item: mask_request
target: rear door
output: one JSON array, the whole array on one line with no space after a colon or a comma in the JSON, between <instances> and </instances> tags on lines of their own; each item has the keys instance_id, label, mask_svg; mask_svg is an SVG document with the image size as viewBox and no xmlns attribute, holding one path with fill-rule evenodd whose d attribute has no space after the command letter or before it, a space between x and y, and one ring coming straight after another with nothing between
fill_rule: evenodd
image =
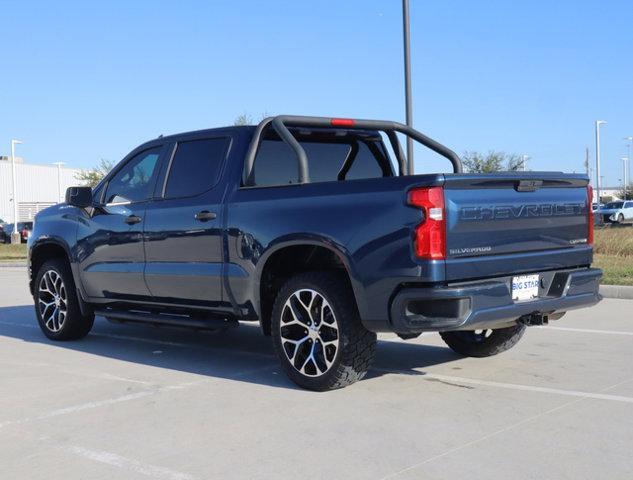
<instances>
[{"instance_id":1,"label":"rear door","mask_svg":"<svg viewBox=\"0 0 633 480\"><path fill-rule=\"evenodd\" d=\"M224 194L224 184L219 181L231 141L228 136L209 136L184 139L171 145L171 157L157 198L147 206L145 228L145 246L146 256L145 279L150 292L157 302L197 304L204 306L218 306L222 299L222 273L223 265L222 242L222 201Z\"/></svg>"}]
</instances>

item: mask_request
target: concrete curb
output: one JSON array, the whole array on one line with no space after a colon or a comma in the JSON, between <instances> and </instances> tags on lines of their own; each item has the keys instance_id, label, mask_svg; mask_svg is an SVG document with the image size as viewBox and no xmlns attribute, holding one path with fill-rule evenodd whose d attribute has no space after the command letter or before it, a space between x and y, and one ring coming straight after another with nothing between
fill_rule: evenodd
<instances>
[{"instance_id":1,"label":"concrete curb","mask_svg":"<svg viewBox=\"0 0 633 480\"><path fill-rule=\"evenodd\" d=\"M26 260L22 261L0 261L0 268L7 267L26 267Z\"/></svg>"},{"instance_id":2,"label":"concrete curb","mask_svg":"<svg viewBox=\"0 0 633 480\"><path fill-rule=\"evenodd\" d=\"M600 289L599 291L602 296L606 298L627 299L633 299L633 286L609 285L600 285Z\"/></svg>"}]
</instances>

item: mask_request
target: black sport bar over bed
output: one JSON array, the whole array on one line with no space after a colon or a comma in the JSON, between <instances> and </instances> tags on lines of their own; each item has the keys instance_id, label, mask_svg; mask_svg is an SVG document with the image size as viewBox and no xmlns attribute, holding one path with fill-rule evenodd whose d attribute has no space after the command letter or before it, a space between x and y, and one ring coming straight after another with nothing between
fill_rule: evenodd
<instances>
[{"instance_id":1,"label":"black sport bar over bed","mask_svg":"<svg viewBox=\"0 0 633 480\"><path fill-rule=\"evenodd\" d=\"M413 165L411 161L407 162L396 132L402 133L448 159L452 164L454 173L462 173L462 164L458 155L447 147L416 130L398 122L374 120L358 120L352 119L302 116L280 115L262 120L258 125L253 136L246 158L246 185L250 186L254 185L253 170L255 159L264 129L271 125L283 141L291 147L297 156L299 173L298 177L299 183L310 183L309 170L306 152L287 127L338 128L383 131L387 135L398 161L400 175L413 175Z\"/></svg>"}]
</instances>

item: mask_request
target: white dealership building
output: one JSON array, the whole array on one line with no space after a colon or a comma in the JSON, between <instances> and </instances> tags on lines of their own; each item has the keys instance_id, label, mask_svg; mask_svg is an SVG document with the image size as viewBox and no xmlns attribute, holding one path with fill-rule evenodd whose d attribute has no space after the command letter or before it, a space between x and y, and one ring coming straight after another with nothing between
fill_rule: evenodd
<instances>
[{"instance_id":1,"label":"white dealership building","mask_svg":"<svg viewBox=\"0 0 633 480\"><path fill-rule=\"evenodd\" d=\"M18 211L18 221L31 221L36 213L47 207L63 200L67 187L80 184L75 177L79 170L65 167L65 166L33 164L26 163L23 159L16 157L15 169L16 173L16 192ZM12 165L9 157L0 155L0 219L8 223L13 223L14 219L12 176Z\"/></svg>"}]
</instances>

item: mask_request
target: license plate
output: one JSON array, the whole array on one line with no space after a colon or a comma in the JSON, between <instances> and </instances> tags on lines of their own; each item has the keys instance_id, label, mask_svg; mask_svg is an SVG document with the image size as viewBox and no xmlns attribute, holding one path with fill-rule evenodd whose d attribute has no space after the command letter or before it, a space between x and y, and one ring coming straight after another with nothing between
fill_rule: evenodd
<instances>
[{"instance_id":1,"label":"license plate","mask_svg":"<svg viewBox=\"0 0 633 480\"><path fill-rule=\"evenodd\" d=\"M512 299L516 301L521 301L530 300L538 297L539 285L539 274L528 275L513 277L512 280Z\"/></svg>"}]
</instances>

